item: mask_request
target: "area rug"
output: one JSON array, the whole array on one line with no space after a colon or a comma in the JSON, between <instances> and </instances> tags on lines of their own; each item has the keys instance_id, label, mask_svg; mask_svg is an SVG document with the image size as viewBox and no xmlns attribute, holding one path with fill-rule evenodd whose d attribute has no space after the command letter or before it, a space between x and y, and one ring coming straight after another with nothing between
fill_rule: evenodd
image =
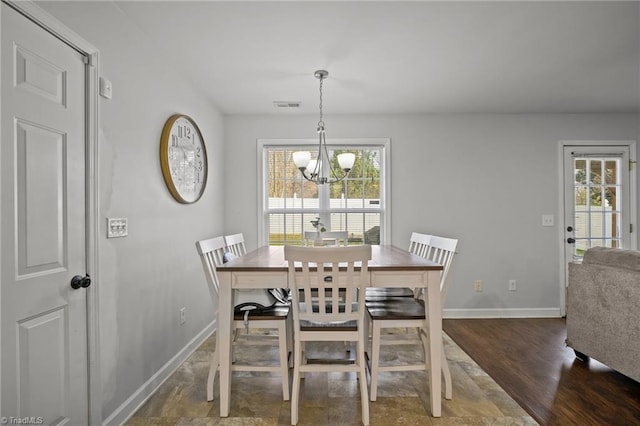
<instances>
[{"instance_id":1,"label":"area rug","mask_svg":"<svg viewBox=\"0 0 640 426\"><path fill-rule=\"evenodd\" d=\"M370 422L371 426L408 425L537 425L535 421L463 351L445 333L444 345L452 376L453 386L453 399L442 401L442 417L432 418L430 412L428 377L426 372L390 372L380 374L377 401L370 403ZM219 402L216 389L213 402L206 402L206 385L210 356L215 343L215 334L198 348L128 421L126 425L290 425L290 402L282 400L281 378L269 373L233 373L230 417L219 418ZM359 393L357 381L353 375L343 373L308 374L302 383L299 425L329 426L350 425L361 425ZM381 357L387 362L404 362L421 355L419 350L412 351L409 347L392 347L386 348ZM277 350L263 347L255 349L244 347L238 357L262 360L266 362L277 359ZM308 349L315 356L343 351L341 345L326 344Z\"/></svg>"}]
</instances>

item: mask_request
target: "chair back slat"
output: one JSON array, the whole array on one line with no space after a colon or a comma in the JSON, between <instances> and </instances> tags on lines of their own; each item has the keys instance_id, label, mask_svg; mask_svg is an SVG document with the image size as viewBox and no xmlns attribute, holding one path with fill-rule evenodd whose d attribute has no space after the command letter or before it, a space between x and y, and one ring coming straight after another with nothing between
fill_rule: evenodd
<instances>
[{"instance_id":1,"label":"chair back slat","mask_svg":"<svg viewBox=\"0 0 640 426\"><path fill-rule=\"evenodd\" d=\"M200 256L212 299L217 300L219 286L219 282L215 268L223 263L223 257L226 245L224 238L221 236L196 242L196 246L198 253Z\"/></svg>"},{"instance_id":2,"label":"chair back slat","mask_svg":"<svg viewBox=\"0 0 640 426\"><path fill-rule=\"evenodd\" d=\"M237 256L242 256L247 253L243 233L238 233L236 234L228 235L224 237L228 251Z\"/></svg>"},{"instance_id":3,"label":"chair back slat","mask_svg":"<svg viewBox=\"0 0 640 426\"><path fill-rule=\"evenodd\" d=\"M410 239L409 249L407 250L412 253L422 257L426 257L430 244L431 239L431 235L424 234L413 232Z\"/></svg>"},{"instance_id":4,"label":"chair back slat","mask_svg":"<svg viewBox=\"0 0 640 426\"><path fill-rule=\"evenodd\" d=\"M447 279L448 275L458 243L457 239L448 238L436 236L431 236L430 246L426 258L435 262L443 266L443 270L441 274L440 281L441 299L443 303L445 302L449 280Z\"/></svg>"},{"instance_id":5,"label":"chair back slat","mask_svg":"<svg viewBox=\"0 0 640 426\"><path fill-rule=\"evenodd\" d=\"M305 247L285 246L285 258L289 266L289 281L292 285L292 306L294 321L298 325L300 321L323 322L334 322L356 320L362 320L364 309L364 295L365 289L368 284L368 262L371 258L371 246L366 245L347 247ZM299 295L302 290L305 303L300 304Z\"/></svg>"}]
</instances>

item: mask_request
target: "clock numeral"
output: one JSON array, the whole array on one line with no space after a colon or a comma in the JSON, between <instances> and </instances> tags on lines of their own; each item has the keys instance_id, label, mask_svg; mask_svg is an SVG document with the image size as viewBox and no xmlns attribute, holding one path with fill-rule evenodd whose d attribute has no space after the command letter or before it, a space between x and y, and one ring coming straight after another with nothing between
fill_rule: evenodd
<instances>
[{"instance_id":1,"label":"clock numeral","mask_svg":"<svg viewBox=\"0 0 640 426\"><path fill-rule=\"evenodd\" d=\"M174 134L172 134L171 137L171 146L176 147L178 146L178 136Z\"/></svg>"}]
</instances>

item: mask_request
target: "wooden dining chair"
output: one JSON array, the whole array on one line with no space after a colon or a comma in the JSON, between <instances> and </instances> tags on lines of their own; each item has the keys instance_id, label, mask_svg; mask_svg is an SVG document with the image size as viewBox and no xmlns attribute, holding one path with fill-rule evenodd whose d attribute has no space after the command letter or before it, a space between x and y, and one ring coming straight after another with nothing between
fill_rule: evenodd
<instances>
[{"instance_id":1,"label":"wooden dining chair","mask_svg":"<svg viewBox=\"0 0 640 426\"><path fill-rule=\"evenodd\" d=\"M289 336L291 335L289 318L290 306L286 304L277 304L264 311L252 311L250 321L246 322L243 313L234 313L233 327L234 331L234 342L230 342L232 349L239 344L260 345L277 345L279 354L279 361L277 365L263 365L263 360L256 360L256 364L232 364L230 371L280 372L282 376L282 391L284 400L290 400L289 387L289 355L291 344ZM224 238L221 236L196 242L197 251L200 256L210 292L213 302L217 307L219 283L216 267L222 264L224 254L228 248ZM222 342L217 341L212 356L207 383L207 400L212 402L215 376L219 366L219 349ZM242 341L238 340L236 330L248 329L277 329L277 335L268 335L247 333Z\"/></svg>"},{"instance_id":2,"label":"wooden dining chair","mask_svg":"<svg viewBox=\"0 0 640 426\"><path fill-rule=\"evenodd\" d=\"M237 234L228 235L224 237L225 243L226 243L227 251L236 256L244 256L247 252L245 244L245 240L243 234L244 233L235 233Z\"/></svg>"},{"instance_id":3,"label":"wooden dining chair","mask_svg":"<svg viewBox=\"0 0 640 426\"><path fill-rule=\"evenodd\" d=\"M371 322L371 389L370 393L372 402L377 399L377 392L378 376L380 372L428 370L429 362L429 345L427 332L428 328L428 314L423 292L418 292L414 298L404 297L398 297L380 298L366 302L367 311ZM430 236L429 246L424 254L426 258L438 263L443 266L439 284L440 288L441 305L444 306L449 281L448 276L458 242L457 239L445 238L437 236ZM419 344L422 348L424 362L400 365L380 365L380 354L381 346L386 343L397 347L403 345L414 345ZM452 399L452 390L451 375L443 348L441 352L442 369L445 385L445 399ZM398 331L403 329L410 331L415 330L415 337L407 333L400 335ZM382 329L394 329L394 333L390 335L382 335Z\"/></svg>"},{"instance_id":4,"label":"wooden dining chair","mask_svg":"<svg viewBox=\"0 0 640 426\"><path fill-rule=\"evenodd\" d=\"M348 246L348 231L326 231L321 233L321 237L325 240L334 240L337 246ZM305 244L308 246L313 246L317 237L317 231L305 231L304 234Z\"/></svg>"},{"instance_id":5,"label":"wooden dining chair","mask_svg":"<svg viewBox=\"0 0 640 426\"><path fill-rule=\"evenodd\" d=\"M415 297L414 289L407 287L390 288L380 287L371 287L367 289L366 300L372 301L385 299L389 297ZM428 251L431 235L413 232L410 238L409 243L408 251L425 258Z\"/></svg>"},{"instance_id":6,"label":"wooden dining chair","mask_svg":"<svg viewBox=\"0 0 640 426\"><path fill-rule=\"evenodd\" d=\"M361 399L361 414L363 425L369 425L369 403L367 385L365 354L365 345L366 339L364 293L369 280L368 271L368 263L372 256L370 245L346 247L305 247L285 246L284 250L289 272L289 282L293 290L292 308L294 328L294 364L291 409L291 424L296 425L298 421L301 375L307 372L355 372L359 380ZM321 364L306 363L305 343L314 341L355 342L356 352L354 364L346 364L340 360L326 360ZM312 303L305 302L313 299L317 300Z\"/></svg>"}]
</instances>

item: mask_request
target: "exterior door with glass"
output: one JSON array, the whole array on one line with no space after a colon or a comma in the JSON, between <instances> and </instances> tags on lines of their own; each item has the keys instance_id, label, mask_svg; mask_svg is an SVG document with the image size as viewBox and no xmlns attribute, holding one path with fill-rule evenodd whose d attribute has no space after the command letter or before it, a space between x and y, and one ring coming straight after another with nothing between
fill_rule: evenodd
<instances>
[{"instance_id":1,"label":"exterior door with glass","mask_svg":"<svg viewBox=\"0 0 640 426\"><path fill-rule=\"evenodd\" d=\"M609 145L564 145L564 247L565 283L562 294L564 299L567 280L567 266L569 262L580 261L585 251L592 247L635 248L632 216L636 213L632 203L632 188L633 182L630 172L630 153L632 146L629 142ZM565 304L563 299L562 308Z\"/></svg>"}]
</instances>

